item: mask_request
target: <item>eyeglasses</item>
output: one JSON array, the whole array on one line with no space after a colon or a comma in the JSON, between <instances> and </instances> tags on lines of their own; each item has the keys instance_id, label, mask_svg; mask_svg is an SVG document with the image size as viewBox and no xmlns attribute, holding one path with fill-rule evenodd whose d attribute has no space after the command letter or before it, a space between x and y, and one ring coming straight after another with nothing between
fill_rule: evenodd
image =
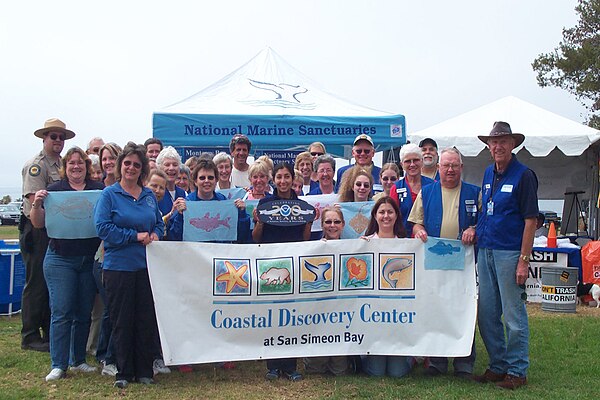
<instances>
[{"instance_id":1,"label":"eyeglasses","mask_svg":"<svg viewBox=\"0 0 600 400\"><path fill-rule=\"evenodd\" d=\"M391 177L385 176L386 177L382 177L381 179L386 182L389 181L397 181L398 178L395 176Z\"/></svg>"},{"instance_id":2,"label":"eyeglasses","mask_svg":"<svg viewBox=\"0 0 600 400\"><path fill-rule=\"evenodd\" d=\"M460 164L440 164L440 167L445 170L447 170L451 168L454 170L458 169L460 166Z\"/></svg>"},{"instance_id":3,"label":"eyeglasses","mask_svg":"<svg viewBox=\"0 0 600 400\"><path fill-rule=\"evenodd\" d=\"M322 155L325 153L317 152L312 152L310 153L311 155L312 156L314 157Z\"/></svg>"},{"instance_id":4,"label":"eyeglasses","mask_svg":"<svg viewBox=\"0 0 600 400\"><path fill-rule=\"evenodd\" d=\"M332 173L333 171L333 169L329 168L325 169L320 169L316 172L319 174Z\"/></svg>"},{"instance_id":5,"label":"eyeglasses","mask_svg":"<svg viewBox=\"0 0 600 400\"><path fill-rule=\"evenodd\" d=\"M370 183L366 182L355 182L355 186L361 188L359 187L370 188Z\"/></svg>"},{"instance_id":6,"label":"eyeglasses","mask_svg":"<svg viewBox=\"0 0 600 400\"><path fill-rule=\"evenodd\" d=\"M51 133L47 136L49 136L51 140L55 141L58 140L65 141L65 135L61 134Z\"/></svg>"},{"instance_id":7,"label":"eyeglasses","mask_svg":"<svg viewBox=\"0 0 600 400\"><path fill-rule=\"evenodd\" d=\"M408 165L413 164L417 164L421 162L421 159L419 158L415 159L411 159L402 161L402 163Z\"/></svg>"},{"instance_id":8,"label":"eyeglasses","mask_svg":"<svg viewBox=\"0 0 600 400\"><path fill-rule=\"evenodd\" d=\"M322 224L330 225L332 224L339 225L343 222L340 220L326 220L322 222L324 223Z\"/></svg>"},{"instance_id":9,"label":"eyeglasses","mask_svg":"<svg viewBox=\"0 0 600 400\"><path fill-rule=\"evenodd\" d=\"M371 150L372 149L355 149L354 151L359 155L363 153L363 151L366 155L370 154Z\"/></svg>"},{"instance_id":10,"label":"eyeglasses","mask_svg":"<svg viewBox=\"0 0 600 400\"><path fill-rule=\"evenodd\" d=\"M127 167L133 166L133 167L137 169L141 169L142 166L141 163L137 162L133 162L129 160L125 160L124 162L123 160L123 165Z\"/></svg>"},{"instance_id":11,"label":"eyeglasses","mask_svg":"<svg viewBox=\"0 0 600 400\"><path fill-rule=\"evenodd\" d=\"M208 181L213 181L215 178L215 176L198 176L197 179L201 181L210 180Z\"/></svg>"}]
</instances>

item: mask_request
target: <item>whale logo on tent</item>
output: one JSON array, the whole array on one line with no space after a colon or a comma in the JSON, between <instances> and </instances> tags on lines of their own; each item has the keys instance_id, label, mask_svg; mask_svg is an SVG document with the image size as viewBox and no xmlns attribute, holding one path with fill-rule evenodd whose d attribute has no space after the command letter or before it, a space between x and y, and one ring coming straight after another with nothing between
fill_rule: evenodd
<instances>
[{"instance_id":1,"label":"whale logo on tent","mask_svg":"<svg viewBox=\"0 0 600 400\"><path fill-rule=\"evenodd\" d=\"M300 85L294 85L286 83L277 83L279 84L248 79L250 85L256 88L274 93L276 97L272 100L262 100L244 101L244 103L260 106L278 106L284 108L315 109L315 104L311 103L302 103L297 96L308 92L308 89Z\"/></svg>"}]
</instances>

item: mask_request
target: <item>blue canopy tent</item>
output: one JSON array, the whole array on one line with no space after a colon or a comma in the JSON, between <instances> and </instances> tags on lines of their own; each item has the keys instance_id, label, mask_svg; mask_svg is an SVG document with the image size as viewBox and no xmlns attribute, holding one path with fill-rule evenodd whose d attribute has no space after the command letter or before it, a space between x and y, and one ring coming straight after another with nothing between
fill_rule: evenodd
<instances>
[{"instance_id":1,"label":"blue canopy tent","mask_svg":"<svg viewBox=\"0 0 600 400\"><path fill-rule=\"evenodd\" d=\"M153 136L181 150L190 147L213 148L227 148L232 136L239 133L247 135L252 142L253 150L303 150L312 142L319 141L325 144L328 152L340 157L349 157L354 137L362 133L370 134L377 149L385 149L405 144L405 116L371 109L345 101L318 88L316 84L296 70L271 49L267 48L244 65L217 82L194 95L182 101L155 112L153 116Z\"/></svg>"}]
</instances>

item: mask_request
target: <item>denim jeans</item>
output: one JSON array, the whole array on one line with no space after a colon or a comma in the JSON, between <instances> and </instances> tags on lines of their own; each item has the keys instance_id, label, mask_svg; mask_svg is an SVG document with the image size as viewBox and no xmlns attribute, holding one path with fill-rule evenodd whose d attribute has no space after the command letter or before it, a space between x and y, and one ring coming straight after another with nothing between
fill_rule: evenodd
<instances>
[{"instance_id":1,"label":"denim jeans","mask_svg":"<svg viewBox=\"0 0 600 400\"><path fill-rule=\"evenodd\" d=\"M86 346L90 325L91 315L96 289L92 271L93 256L62 256L55 253L52 249L48 248L44 261L44 274L48 288L51 314L50 333L50 352L52 368L59 368L65 371L69 365L76 366L86 361Z\"/></svg>"},{"instance_id":2,"label":"denim jeans","mask_svg":"<svg viewBox=\"0 0 600 400\"><path fill-rule=\"evenodd\" d=\"M370 355L363 357L363 369L368 375L375 376L383 376L387 375L393 377L402 377L408 374L411 370L411 357L403 356L392 356Z\"/></svg>"},{"instance_id":3,"label":"denim jeans","mask_svg":"<svg viewBox=\"0 0 600 400\"><path fill-rule=\"evenodd\" d=\"M470 355L465 357L455 357L453 360L454 373L467 373L472 374L473 372L476 355L475 341L473 341ZM449 361L447 357L429 357L429 366L434 368L440 372L444 374L448 372L448 361Z\"/></svg>"},{"instance_id":4,"label":"denim jeans","mask_svg":"<svg viewBox=\"0 0 600 400\"><path fill-rule=\"evenodd\" d=\"M108 301L102 281L102 264L97 261L94 261L93 273L97 289L104 306L102 317L100 331L96 353L96 359L99 363L103 362L106 364L116 364L116 359L114 355L114 346L112 340L112 326L110 320Z\"/></svg>"},{"instance_id":5,"label":"denim jeans","mask_svg":"<svg viewBox=\"0 0 600 400\"><path fill-rule=\"evenodd\" d=\"M496 373L506 373L525 378L529 364L529 351L528 347L529 337L528 317L524 301L521 297L525 289L516 284L516 269L521 251L479 249L478 262L479 290L478 324L481 336L486 347L490 361L489 369Z\"/></svg>"}]
</instances>

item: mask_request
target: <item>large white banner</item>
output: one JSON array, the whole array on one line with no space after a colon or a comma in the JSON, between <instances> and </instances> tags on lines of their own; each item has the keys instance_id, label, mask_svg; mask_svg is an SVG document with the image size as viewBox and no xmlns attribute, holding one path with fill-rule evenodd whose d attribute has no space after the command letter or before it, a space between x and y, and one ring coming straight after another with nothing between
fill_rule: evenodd
<instances>
[{"instance_id":1,"label":"large white banner","mask_svg":"<svg viewBox=\"0 0 600 400\"><path fill-rule=\"evenodd\" d=\"M225 361L310 356L370 354L429 356L465 356L469 354L474 335L477 302L473 248L462 246L459 241L431 238L426 245L415 239L337 240L255 245L172 242L154 242L147 247L148 265L165 363L170 365Z\"/></svg>"}]
</instances>

